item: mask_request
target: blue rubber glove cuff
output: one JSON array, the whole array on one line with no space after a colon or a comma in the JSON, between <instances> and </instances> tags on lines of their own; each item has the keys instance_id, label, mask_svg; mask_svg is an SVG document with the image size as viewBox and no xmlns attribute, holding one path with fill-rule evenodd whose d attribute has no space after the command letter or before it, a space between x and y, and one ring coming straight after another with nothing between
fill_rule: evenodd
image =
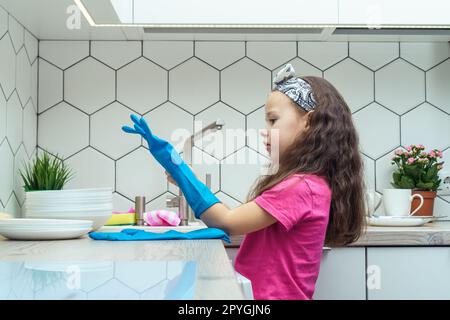
<instances>
[{"instance_id":1,"label":"blue rubber glove cuff","mask_svg":"<svg viewBox=\"0 0 450 320\"><path fill-rule=\"evenodd\" d=\"M147 124L144 118L138 119L136 115L131 115L131 119L134 123L134 129L123 125L122 130L128 133L139 134L147 141L150 152L159 163L169 172L173 179L177 182L178 186L182 191L188 203L192 209L197 219L199 219L202 213L214 204L221 202L210 190L210 189L199 180L172 145L167 141L160 138L153 134Z\"/></svg>"}]
</instances>

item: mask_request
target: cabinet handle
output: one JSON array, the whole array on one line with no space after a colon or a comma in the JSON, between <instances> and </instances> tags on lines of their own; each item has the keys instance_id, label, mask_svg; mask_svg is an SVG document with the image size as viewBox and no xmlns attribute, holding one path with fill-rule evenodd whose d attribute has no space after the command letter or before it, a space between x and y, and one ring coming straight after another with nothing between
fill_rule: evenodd
<instances>
[{"instance_id":1,"label":"cabinet handle","mask_svg":"<svg viewBox=\"0 0 450 320\"><path fill-rule=\"evenodd\" d=\"M323 247L323 251L330 251L333 249L330 247Z\"/></svg>"}]
</instances>

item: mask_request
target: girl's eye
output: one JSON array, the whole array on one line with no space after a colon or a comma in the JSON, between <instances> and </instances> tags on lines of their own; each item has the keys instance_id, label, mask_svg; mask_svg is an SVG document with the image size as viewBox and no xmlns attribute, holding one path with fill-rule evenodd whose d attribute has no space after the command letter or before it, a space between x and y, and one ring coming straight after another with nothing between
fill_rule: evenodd
<instances>
[{"instance_id":1,"label":"girl's eye","mask_svg":"<svg viewBox=\"0 0 450 320\"><path fill-rule=\"evenodd\" d=\"M269 121L273 124L277 119L270 119Z\"/></svg>"}]
</instances>

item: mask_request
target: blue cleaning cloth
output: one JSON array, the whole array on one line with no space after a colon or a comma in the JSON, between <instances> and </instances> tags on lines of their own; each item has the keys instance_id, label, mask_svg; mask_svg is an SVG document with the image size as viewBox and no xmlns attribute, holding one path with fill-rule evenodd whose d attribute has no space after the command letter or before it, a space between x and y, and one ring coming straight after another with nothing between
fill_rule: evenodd
<instances>
[{"instance_id":1,"label":"blue cleaning cloth","mask_svg":"<svg viewBox=\"0 0 450 320\"><path fill-rule=\"evenodd\" d=\"M151 232L139 229L130 229L124 229L120 232L93 232L89 233L90 238L97 240L126 241L151 240L165 240L174 239L178 240L201 239L221 239L229 243L231 243L229 236L223 230L216 228L204 228L184 233L175 230L171 230L161 233Z\"/></svg>"}]
</instances>

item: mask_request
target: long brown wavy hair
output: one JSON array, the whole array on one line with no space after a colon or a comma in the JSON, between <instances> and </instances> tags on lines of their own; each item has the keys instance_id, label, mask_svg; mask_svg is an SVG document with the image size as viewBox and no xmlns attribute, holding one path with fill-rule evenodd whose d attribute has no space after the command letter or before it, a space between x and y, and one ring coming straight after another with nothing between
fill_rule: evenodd
<instances>
[{"instance_id":1,"label":"long brown wavy hair","mask_svg":"<svg viewBox=\"0 0 450 320\"><path fill-rule=\"evenodd\" d=\"M263 192L290 176L297 173L318 175L326 178L332 192L329 220L325 240L326 245L340 246L349 244L357 240L364 231L366 226L365 213L365 198L364 165L359 150L359 138L353 123L351 111L341 95L332 84L323 78L312 76L300 77L311 85L317 105L310 116L308 129L302 132L279 158L277 170L272 174L262 175L255 181L254 186L247 195L247 201L251 201ZM297 105L297 110L301 112Z\"/></svg>"}]
</instances>

